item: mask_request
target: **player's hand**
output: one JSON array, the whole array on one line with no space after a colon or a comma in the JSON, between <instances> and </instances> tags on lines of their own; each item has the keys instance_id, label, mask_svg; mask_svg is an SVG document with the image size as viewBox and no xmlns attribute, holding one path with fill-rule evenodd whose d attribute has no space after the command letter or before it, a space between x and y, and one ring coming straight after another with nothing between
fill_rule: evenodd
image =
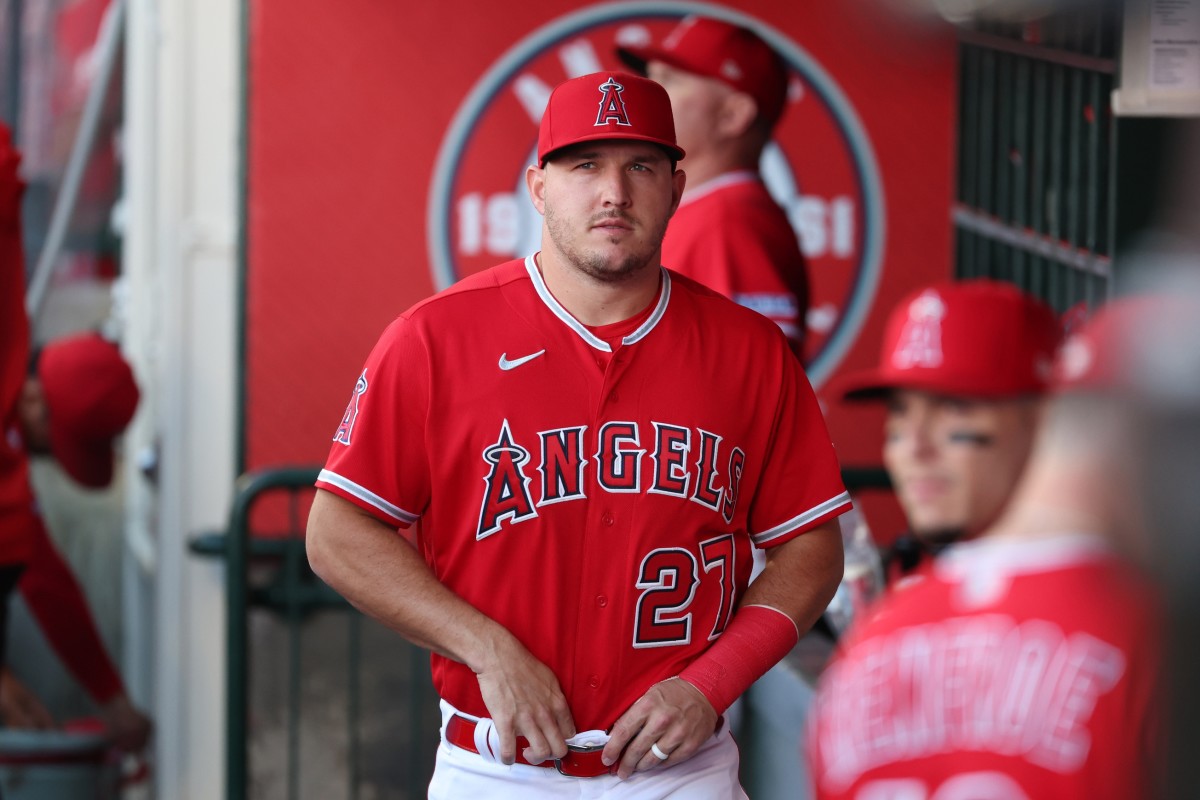
<instances>
[{"instance_id":1,"label":"player's hand","mask_svg":"<svg viewBox=\"0 0 1200 800\"><path fill-rule=\"evenodd\" d=\"M715 731L718 719L715 709L697 688L682 679L673 678L653 685L615 724L602 755L603 762L609 765L618 764L618 776L626 780L635 772L676 764L690 758ZM653 745L668 756L665 760L658 757L652 750Z\"/></svg>"},{"instance_id":2,"label":"player's hand","mask_svg":"<svg viewBox=\"0 0 1200 800\"><path fill-rule=\"evenodd\" d=\"M153 726L151 720L133 705L127 696L122 694L100 707L101 714L117 749L124 753L139 754L147 747Z\"/></svg>"},{"instance_id":3,"label":"player's hand","mask_svg":"<svg viewBox=\"0 0 1200 800\"><path fill-rule=\"evenodd\" d=\"M10 669L6 667L0 673L0 718L5 726L18 729L48 730L55 727L55 722L52 716L41 702L24 683L20 681Z\"/></svg>"},{"instance_id":4,"label":"player's hand","mask_svg":"<svg viewBox=\"0 0 1200 800\"><path fill-rule=\"evenodd\" d=\"M576 730L568 704L555 675L514 638L509 638L493 648L494 655L476 672L483 698L500 739L500 761L509 765L515 762L517 736L524 736L530 743L523 753L526 760L535 763L551 758L561 758L567 754L566 739L575 735Z\"/></svg>"}]
</instances>

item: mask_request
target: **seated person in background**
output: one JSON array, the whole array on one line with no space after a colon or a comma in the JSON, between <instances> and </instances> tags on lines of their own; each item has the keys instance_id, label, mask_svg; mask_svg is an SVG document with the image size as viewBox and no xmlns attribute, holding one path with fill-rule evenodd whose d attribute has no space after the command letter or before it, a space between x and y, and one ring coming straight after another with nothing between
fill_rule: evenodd
<instances>
[{"instance_id":1,"label":"seated person in background","mask_svg":"<svg viewBox=\"0 0 1200 800\"><path fill-rule=\"evenodd\" d=\"M29 476L29 458L32 453L51 454L74 480L92 489L109 485L113 471L113 442L132 418L139 394L131 369L115 346L92 333L67 337L48 343L34 362L30 363L30 328L24 304L24 262L20 238L19 202L23 186L17 175L18 157L6 128L0 124L0 481L0 663L7 640L8 602L12 590L18 587L53 648L98 706L117 747L134 753L146 747L152 726L149 719L132 705L122 681L103 645L80 586L49 537L37 506ZM6 724L45 726L50 716L31 707L30 697L5 677L0 693Z\"/></svg>"}]
</instances>

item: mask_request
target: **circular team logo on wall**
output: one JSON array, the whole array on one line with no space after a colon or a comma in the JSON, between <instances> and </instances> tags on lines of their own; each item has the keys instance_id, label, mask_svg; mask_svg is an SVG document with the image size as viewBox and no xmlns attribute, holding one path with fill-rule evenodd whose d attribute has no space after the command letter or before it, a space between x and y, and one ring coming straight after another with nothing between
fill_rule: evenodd
<instances>
[{"instance_id":1,"label":"circular team logo on wall","mask_svg":"<svg viewBox=\"0 0 1200 800\"><path fill-rule=\"evenodd\" d=\"M598 5L561 17L526 36L486 72L460 107L440 148L429 197L428 237L435 288L443 289L465 276L540 249L541 221L524 188L526 167L535 162L539 122L552 88L566 79L607 69L626 70L614 53L617 47L660 42L682 17L694 12L754 28L783 56L791 71L789 103L761 163L763 178L775 199L786 211L809 264L808 374L817 387L832 374L859 332L871 306L881 269L884 217L881 181L870 143L851 105L833 80L801 46L748 15L724 7L697 3L637 3Z\"/></svg>"}]
</instances>

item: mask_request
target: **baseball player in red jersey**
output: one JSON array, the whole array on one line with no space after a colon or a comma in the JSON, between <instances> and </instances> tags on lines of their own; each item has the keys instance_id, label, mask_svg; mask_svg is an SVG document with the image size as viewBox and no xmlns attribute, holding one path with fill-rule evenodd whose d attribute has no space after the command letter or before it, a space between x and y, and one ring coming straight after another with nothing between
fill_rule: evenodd
<instances>
[{"instance_id":1,"label":"baseball player in red jersey","mask_svg":"<svg viewBox=\"0 0 1200 800\"><path fill-rule=\"evenodd\" d=\"M670 96L681 147L687 152L688 187L663 241L663 264L773 319L783 329L798 356L802 357L809 295L807 269L796 234L785 213L768 192L758 172L762 154L786 105L789 74L783 61L754 31L712 18L688 16L659 45L618 49L618 55L629 65L663 85Z\"/></svg>"},{"instance_id":2,"label":"baseball player in red jersey","mask_svg":"<svg viewBox=\"0 0 1200 800\"><path fill-rule=\"evenodd\" d=\"M882 458L912 532L907 558L892 558L893 578L911 570L950 543L978 536L995 521L1014 488L1031 449L1041 399L1047 390L1054 354L1060 340L1060 325L1053 311L1041 301L1006 282L978 279L935 284L913 291L899 302L887 320L879 367L835 381L833 390L853 402L882 401L889 405Z\"/></svg>"},{"instance_id":3,"label":"baseball player in red jersey","mask_svg":"<svg viewBox=\"0 0 1200 800\"><path fill-rule=\"evenodd\" d=\"M841 544L834 518L850 506L815 397L783 334L770 321L659 265L661 238L684 186L668 97L659 85L638 76L605 72L569 80L553 90L541 123L537 164L527 170L527 189L544 220L541 252L478 274L404 312L385 332L364 366L320 477L308 527L308 550L313 569L354 604L433 653L432 668L445 722L430 796L739 797L737 750L719 717L736 696L787 652L827 604L841 576ZM754 546L769 549L768 566L747 590ZM416 523L415 547L396 532Z\"/></svg>"},{"instance_id":4,"label":"baseball player in red jersey","mask_svg":"<svg viewBox=\"0 0 1200 800\"><path fill-rule=\"evenodd\" d=\"M6 640L8 598L14 586L19 589L47 639L70 672L96 701L118 746L131 751L141 750L149 740L150 721L131 704L117 670L106 652L78 582L49 537L37 508L29 478L28 454L42 452L54 456L70 476L85 486L100 487L109 484L113 467L112 439L131 418L139 396L131 371L114 346L93 335L66 337L45 345L30 372L30 332L24 304L24 262L20 238L19 200L23 187L16 173L19 160L6 128L0 124L0 479L0 661ZM35 706L6 678L0 693L0 708L9 726L43 726L50 721L42 708Z\"/></svg>"},{"instance_id":5,"label":"baseball player in red jersey","mask_svg":"<svg viewBox=\"0 0 1200 800\"><path fill-rule=\"evenodd\" d=\"M1156 599L1126 559L1134 551L1140 525L1133 459L1135 439L1127 408L1107 393L1103 380L1114 349L1097 346L1093 332L1105 329L1105 312L1062 350L1056 393L1047 402L1029 462L1005 511L984 536L952 546L887 595L865 622L852 630L842 652L822 677L808 743L818 798L986 799L1144 797L1151 793L1154 702L1159 647Z\"/></svg>"}]
</instances>

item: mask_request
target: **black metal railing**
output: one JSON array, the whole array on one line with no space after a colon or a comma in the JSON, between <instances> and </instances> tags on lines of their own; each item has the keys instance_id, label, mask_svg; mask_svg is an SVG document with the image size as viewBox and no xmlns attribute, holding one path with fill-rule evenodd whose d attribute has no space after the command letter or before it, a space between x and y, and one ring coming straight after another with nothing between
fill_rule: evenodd
<instances>
[{"instance_id":1,"label":"black metal railing","mask_svg":"<svg viewBox=\"0 0 1200 800\"><path fill-rule=\"evenodd\" d=\"M399 788L410 798L424 797L436 746L436 698L428 678L428 653L384 632L391 650L376 668L364 662L372 632L383 630L360 614L310 570L303 543L308 503L319 468L296 466L251 473L239 478L226 532L199 535L190 544L195 554L223 558L226 564L227 689L226 702L226 799L237 800L267 794L295 799L328 795L329 786L338 786L337 796L355 800L364 793L364 728L386 729L389 714L407 719L403 734L386 736L381 748L396 747L387 764L374 763L374 771L388 774L390 797ZM313 703L312 676L324 670L325 683L332 672L346 699L336 718L344 720L344 730L330 731L310 714L310 732L321 737L325 761L337 764L337 776L306 760L303 739L306 703ZM385 692L364 711L364 671L371 672L398 671L420 678L407 681L408 692ZM251 746L267 727L266 696L283 704L282 737L271 735L269 743L255 743L254 753L273 763L250 763ZM322 612L332 612L344 624L336 637L318 625ZM331 668L329 649L344 649L344 659ZM271 623L250 627L255 612L265 615ZM264 533L252 527L260 514L270 529ZM314 662L313 651L320 653L321 665L304 665L305 657ZM341 704L341 698L320 697L321 702ZM286 665L281 671L273 668L277 661ZM277 644L279 627L285 642Z\"/></svg>"},{"instance_id":2,"label":"black metal railing","mask_svg":"<svg viewBox=\"0 0 1200 800\"><path fill-rule=\"evenodd\" d=\"M286 673L283 685L263 685L258 691L284 695L286 708L285 762L282 779L274 768L269 789L272 795L298 799L306 782L301 737L304 700L302 658L306 622L321 611L335 611L346 620L346 700L344 744L344 797L355 800L362 794L363 707L362 664L364 625L372 625L309 569L304 546L307 502L320 468L313 466L292 466L246 474L238 480L226 532L199 535L190 544L194 554L223 558L227 566L226 597L227 653L226 800L244 800L251 796L255 777L250 761L254 676L252 668L256 646L251 635L251 612L264 611L282 622L286 638ZM407 670L424 678L410 681L407 694L385 700L402 708L411 720L407 749L409 764L394 777L413 799L424 795L436 748L436 698L428 679L427 652L406 644ZM887 473L877 466L847 466L842 475L849 490L889 489ZM269 521L269 533L256 532L252 526L257 512ZM387 662L385 669L396 668L395 662Z\"/></svg>"},{"instance_id":3,"label":"black metal railing","mask_svg":"<svg viewBox=\"0 0 1200 800\"><path fill-rule=\"evenodd\" d=\"M1035 23L983 23L960 32L960 93L957 203L952 213L956 234L956 272L959 277L990 277L1011 281L1043 298L1061 312L1084 300L1092 307L1106 300L1112 291L1114 231L1115 123L1110 100L1114 86L1119 21L1112 3L1084 4Z\"/></svg>"}]
</instances>

